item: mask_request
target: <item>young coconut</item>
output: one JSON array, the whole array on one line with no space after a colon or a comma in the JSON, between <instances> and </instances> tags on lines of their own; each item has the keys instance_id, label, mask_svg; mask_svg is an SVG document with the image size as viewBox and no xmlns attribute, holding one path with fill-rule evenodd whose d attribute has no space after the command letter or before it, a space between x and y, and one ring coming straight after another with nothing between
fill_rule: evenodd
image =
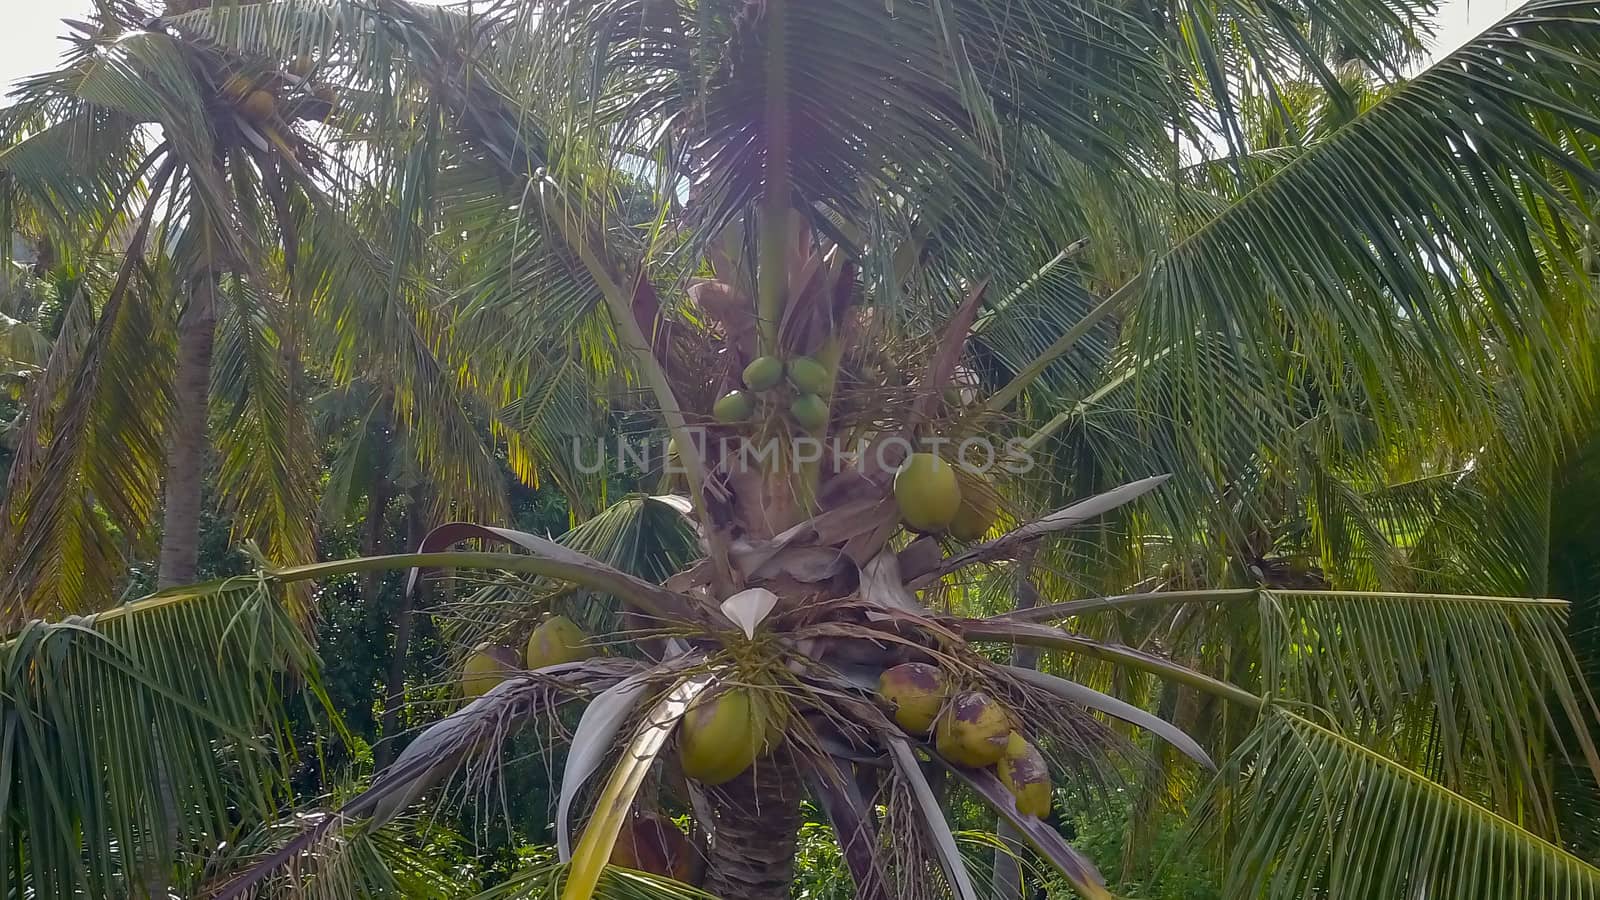
<instances>
[{"instance_id":1,"label":"young coconut","mask_svg":"<svg viewBox=\"0 0 1600 900\"><path fill-rule=\"evenodd\" d=\"M982 692L966 692L957 696L936 722L935 746L940 755L955 764L971 768L983 768L997 763L1004 757L1012 727L1010 716L1005 708Z\"/></svg>"},{"instance_id":2,"label":"young coconut","mask_svg":"<svg viewBox=\"0 0 1600 900\"><path fill-rule=\"evenodd\" d=\"M748 420L753 414L755 410L754 398L747 392L740 390L733 390L722 397L713 405L713 415L716 420L724 424L734 424Z\"/></svg>"},{"instance_id":3,"label":"young coconut","mask_svg":"<svg viewBox=\"0 0 1600 900\"><path fill-rule=\"evenodd\" d=\"M719 692L709 699L696 699L685 715L679 727L679 757L685 776L714 787L732 780L752 765L761 753L767 738L762 706L746 689L734 688Z\"/></svg>"},{"instance_id":4,"label":"young coconut","mask_svg":"<svg viewBox=\"0 0 1600 900\"><path fill-rule=\"evenodd\" d=\"M829 386L829 374L826 368L809 357L799 357L790 361L787 366L787 374L790 382L800 393L822 395L826 393Z\"/></svg>"},{"instance_id":5,"label":"young coconut","mask_svg":"<svg viewBox=\"0 0 1600 900\"><path fill-rule=\"evenodd\" d=\"M516 672L521 663L514 649L486 642L476 646L464 662L459 684L462 695L469 701L479 698Z\"/></svg>"},{"instance_id":6,"label":"young coconut","mask_svg":"<svg viewBox=\"0 0 1600 900\"><path fill-rule=\"evenodd\" d=\"M610 864L669 878L686 883L692 879L694 851L685 835L674 823L655 813L640 813L629 820L619 832L609 860Z\"/></svg>"},{"instance_id":7,"label":"young coconut","mask_svg":"<svg viewBox=\"0 0 1600 900\"><path fill-rule=\"evenodd\" d=\"M921 663L905 663L885 670L880 677L879 693L894 709L893 715L897 724L908 732L917 735L926 735L932 728L949 695L949 690L941 671L933 665Z\"/></svg>"},{"instance_id":8,"label":"young coconut","mask_svg":"<svg viewBox=\"0 0 1600 900\"><path fill-rule=\"evenodd\" d=\"M1019 812L1042 819L1048 815L1051 807L1053 787L1047 765L1037 748L1015 731L1009 734L1003 758L996 765L997 776L1014 798Z\"/></svg>"},{"instance_id":9,"label":"young coconut","mask_svg":"<svg viewBox=\"0 0 1600 900\"><path fill-rule=\"evenodd\" d=\"M961 492L953 466L935 454L927 453L913 453L903 462L896 474L893 487L895 497L902 519L913 529L924 532L937 532L945 530L956 516L961 504Z\"/></svg>"},{"instance_id":10,"label":"young coconut","mask_svg":"<svg viewBox=\"0 0 1600 900\"><path fill-rule=\"evenodd\" d=\"M999 499L992 482L986 475L970 467L963 465L957 468L956 472L960 493L960 505L948 528L950 536L964 543L980 540L991 530L998 515Z\"/></svg>"},{"instance_id":11,"label":"young coconut","mask_svg":"<svg viewBox=\"0 0 1600 900\"><path fill-rule=\"evenodd\" d=\"M826 426L829 418L829 409L827 403L814 393L808 393L796 398L791 405L790 412L795 421L808 431L816 431Z\"/></svg>"},{"instance_id":12,"label":"young coconut","mask_svg":"<svg viewBox=\"0 0 1600 900\"><path fill-rule=\"evenodd\" d=\"M745 384L750 390L760 392L770 390L782 380L784 373L784 365L779 359L769 356L763 356L753 361L743 370L742 377Z\"/></svg>"},{"instance_id":13,"label":"young coconut","mask_svg":"<svg viewBox=\"0 0 1600 900\"><path fill-rule=\"evenodd\" d=\"M528 669L535 670L558 664L575 662L597 656L597 649L588 643L588 637L576 624L566 617L557 615L549 618L534 629L525 646L524 661Z\"/></svg>"},{"instance_id":14,"label":"young coconut","mask_svg":"<svg viewBox=\"0 0 1600 900\"><path fill-rule=\"evenodd\" d=\"M240 111L245 118L255 122L262 122L272 118L276 112L276 100L270 92L263 90L254 90L243 101L240 106Z\"/></svg>"}]
</instances>

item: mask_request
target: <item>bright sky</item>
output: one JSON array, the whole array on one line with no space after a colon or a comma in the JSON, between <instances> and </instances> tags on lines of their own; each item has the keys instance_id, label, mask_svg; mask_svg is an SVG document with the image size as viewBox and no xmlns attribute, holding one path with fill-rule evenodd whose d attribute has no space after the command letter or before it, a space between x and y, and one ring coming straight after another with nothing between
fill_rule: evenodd
<instances>
[{"instance_id":1,"label":"bright sky","mask_svg":"<svg viewBox=\"0 0 1600 900\"><path fill-rule=\"evenodd\" d=\"M7 7L0 19L0 85L7 85L28 74L44 70L52 65L61 48L57 36L65 30L58 20L64 17L82 17L92 6L90 0L4 0L0 5ZM1513 0L1443 0L1438 46L1442 52L1452 49L1494 22L1514 6Z\"/></svg>"}]
</instances>

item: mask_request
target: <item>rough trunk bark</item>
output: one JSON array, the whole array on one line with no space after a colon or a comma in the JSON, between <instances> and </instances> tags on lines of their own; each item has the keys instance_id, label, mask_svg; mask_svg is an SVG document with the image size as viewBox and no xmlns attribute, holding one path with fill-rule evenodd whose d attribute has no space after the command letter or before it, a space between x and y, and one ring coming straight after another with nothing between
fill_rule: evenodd
<instances>
[{"instance_id":1,"label":"rough trunk bark","mask_svg":"<svg viewBox=\"0 0 1600 900\"><path fill-rule=\"evenodd\" d=\"M428 591L427 581L420 578L413 592L405 593L398 599L392 621L394 644L385 684L383 713L381 719L381 740L375 750L375 763L379 770L391 763L398 748L399 716L404 703L405 674L415 610ZM411 490L408 517L407 550L413 550L420 546L430 527L428 516L429 497L425 486L419 485Z\"/></svg>"},{"instance_id":2,"label":"rough trunk bark","mask_svg":"<svg viewBox=\"0 0 1600 900\"><path fill-rule=\"evenodd\" d=\"M764 759L730 783L713 792L711 802L715 818L710 824L711 844L708 850L708 868L706 888L712 895L740 900L789 900L801 813L802 782L798 773L780 754Z\"/></svg>"},{"instance_id":3,"label":"rough trunk bark","mask_svg":"<svg viewBox=\"0 0 1600 900\"><path fill-rule=\"evenodd\" d=\"M208 272L193 281L188 304L180 319L177 350L173 423L167 451L162 541L158 572L158 586L162 588L194 582L196 576L202 489L205 471L209 393L216 315L216 279Z\"/></svg>"}]
</instances>

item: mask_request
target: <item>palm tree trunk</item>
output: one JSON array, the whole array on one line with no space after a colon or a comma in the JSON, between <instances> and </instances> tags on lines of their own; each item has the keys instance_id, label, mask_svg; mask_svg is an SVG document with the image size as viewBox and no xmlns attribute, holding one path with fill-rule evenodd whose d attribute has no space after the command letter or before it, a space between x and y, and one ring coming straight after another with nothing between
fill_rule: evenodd
<instances>
[{"instance_id":1,"label":"palm tree trunk","mask_svg":"<svg viewBox=\"0 0 1600 900\"><path fill-rule=\"evenodd\" d=\"M392 494L388 462L388 442L382 420L378 420L374 426L379 430L373 468L369 484L361 550L364 556L376 556L383 552L386 533L386 513ZM377 601L383 582L383 573L376 569L362 575L361 598L364 609L370 609Z\"/></svg>"},{"instance_id":2,"label":"palm tree trunk","mask_svg":"<svg viewBox=\"0 0 1600 900\"><path fill-rule=\"evenodd\" d=\"M419 579L414 591L403 592L396 605L392 621L394 640L388 673L385 682L383 711L381 719L381 740L375 750L376 767L379 771L391 762L397 749L396 737L399 731L399 715L404 703L404 685L415 611L419 598L426 597L428 586L425 579ZM427 486L423 484L412 488L408 516L407 550L419 548L430 529L428 514L429 500Z\"/></svg>"},{"instance_id":3,"label":"palm tree trunk","mask_svg":"<svg viewBox=\"0 0 1600 900\"><path fill-rule=\"evenodd\" d=\"M798 771L780 754L763 759L733 781L715 790L711 799L715 817L710 825L711 843L708 854L707 890L713 895L741 900L789 900L798 833L801 822L800 801L802 789Z\"/></svg>"},{"instance_id":4,"label":"palm tree trunk","mask_svg":"<svg viewBox=\"0 0 1600 900\"><path fill-rule=\"evenodd\" d=\"M188 305L179 321L173 423L167 454L163 528L157 584L162 588L194 582L196 575L202 490L205 468L210 379L216 317L216 276L208 272L194 279Z\"/></svg>"}]
</instances>

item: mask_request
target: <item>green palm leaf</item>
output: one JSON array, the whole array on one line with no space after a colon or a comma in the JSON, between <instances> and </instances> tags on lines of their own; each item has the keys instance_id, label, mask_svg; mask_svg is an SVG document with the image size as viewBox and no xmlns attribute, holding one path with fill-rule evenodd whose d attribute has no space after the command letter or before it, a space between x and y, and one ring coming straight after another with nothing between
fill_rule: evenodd
<instances>
[{"instance_id":1,"label":"green palm leaf","mask_svg":"<svg viewBox=\"0 0 1600 900\"><path fill-rule=\"evenodd\" d=\"M1450 898L1586 898L1600 891L1600 869L1387 758L1283 708L1274 705L1266 710L1248 745L1250 766L1237 796L1228 895L1268 898L1410 896Z\"/></svg>"},{"instance_id":2,"label":"green palm leaf","mask_svg":"<svg viewBox=\"0 0 1600 900\"><path fill-rule=\"evenodd\" d=\"M285 755L282 678L292 672L315 690L317 666L300 628L286 615L279 592L269 581L248 577L159 595L93 616L52 625L32 623L0 645L0 838L17 850L0 869L0 891L55 896L119 896L156 878L164 882L180 848L227 839L244 819L257 821L275 814L284 796L292 755Z\"/></svg>"}]
</instances>

